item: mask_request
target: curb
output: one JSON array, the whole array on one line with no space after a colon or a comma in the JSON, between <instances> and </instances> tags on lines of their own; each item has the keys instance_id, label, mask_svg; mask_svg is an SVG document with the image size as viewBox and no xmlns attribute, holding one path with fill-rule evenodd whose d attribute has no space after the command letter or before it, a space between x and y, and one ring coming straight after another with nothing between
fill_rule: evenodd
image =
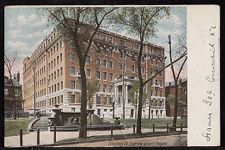
<instances>
[{"instance_id":1,"label":"curb","mask_svg":"<svg viewBox=\"0 0 225 150\"><path fill-rule=\"evenodd\" d=\"M151 133L153 132L148 133L144 133L141 135L127 134L115 135L112 137L109 136L111 135L94 136L89 137L86 139L82 139L78 141L70 141L55 143L51 144L47 144L31 146L23 146L23 148L36 147L49 147L58 146L62 146L70 144L88 143L93 142L104 141L115 140L130 139L139 138L152 137L163 136L178 135L183 134L187 134L187 131L178 131L176 132L161 132ZM93 137L95 137L98 139L89 139ZM75 139L76 140L79 138ZM99 137L101 138L98 138Z\"/></svg>"},{"instance_id":2,"label":"curb","mask_svg":"<svg viewBox=\"0 0 225 150\"><path fill-rule=\"evenodd\" d=\"M28 128L28 132L33 131L33 127L34 123L35 123L39 120L41 119L39 118L37 118L33 120L28 124L27 130Z\"/></svg>"}]
</instances>

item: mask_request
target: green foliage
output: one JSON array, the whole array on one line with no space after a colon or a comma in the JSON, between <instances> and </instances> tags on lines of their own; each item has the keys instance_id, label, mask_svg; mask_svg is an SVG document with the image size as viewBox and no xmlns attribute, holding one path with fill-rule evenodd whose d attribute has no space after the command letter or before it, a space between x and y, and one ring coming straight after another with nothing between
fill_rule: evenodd
<instances>
[{"instance_id":1,"label":"green foliage","mask_svg":"<svg viewBox=\"0 0 225 150\"><path fill-rule=\"evenodd\" d=\"M93 105L93 97L98 90L98 83L100 83L96 80L92 82L88 82L87 85L87 93L88 107L91 109Z\"/></svg>"}]
</instances>

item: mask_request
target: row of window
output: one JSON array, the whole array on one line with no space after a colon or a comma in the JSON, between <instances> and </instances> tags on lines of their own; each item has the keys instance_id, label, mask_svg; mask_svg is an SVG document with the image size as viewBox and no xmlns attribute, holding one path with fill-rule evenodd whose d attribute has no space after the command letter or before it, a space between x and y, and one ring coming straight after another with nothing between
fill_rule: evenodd
<instances>
[{"instance_id":1,"label":"row of window","mask_svg":"<svg viewBox=\"0 0 225 150\"><path fill-rule=\"evenodd\" d=\"M158 115L162 116L162 114L163 110L160 110L160 114L159 115L159 110L155 110L155 114L158 116ZM151 110L151 113L153 116L154 110Z\"/></svg>"},{"instance_id":2,"label":"row of window","mask_svg":"<svg viewBox=\"0 0 225 150\"><path fill-rule=\"evenodd\" d=\"M154 96L158 96L162 97L163 96L163 92L160 90L161 91L157 91L157 94L155 89L154 91L156 92L153 92L153 89L151 89L151 95Z\"/></svg>"},{"instance_id":3,"label":"row of window","mask_svg":"<svg viewBox=\"0 0 225 150\"><path fill-rule=\"evenodd\" d=\"M59 78L59 77L63 75L63 70L62 66L59 70L58 68L56 72L55 70L54 73L49 74L49 78L48 76L49 82L51 81L55 81L54 80Z\"/></svg>"},{"instance_id":4,"label":"row of window","mask_svg":"<svg viewBox=\"0 0 225 150\"><path fill-rule=\"evenodd\" d=\"M52 60L50 60L52 61L48 63L48 70L54 69L52 68L55 67L57 64L58 66L61 61L62 63L62 53L59 54L61 55L59 55L55 58Z\"/></svg>"},{"instance_id":5,"label":"row of window","mask_svg":"<svg viewBox=\"0 0 225 150\"><path fill-rule=\"evenodd\" d=\"M35 77L39 78L41 75L45 73L45 66L44 66L38 70L35 75Z\"/></svg>"},{"instance_id":6,"label":"row of window","mask_svg":"<svg viewBox=\"0 0 225 150\"><path fill-rule=\"evenodd\" d=\"M112 93L113 92L113 85L109 85L109 86L105 84L104 84L101 86L101 84L98 84L98 92L101 92L102 91L102 92L109 92L109 93ZM102 87L102 88L101 88Z\"/></svg>"},{"instance_id":7,"label":"row of window","mask_svg":"<svg viewBox=\"0 0 225 150\"><path fill-rule=\"evenodd\" d=\"M48 52L48 56L49 58L53 56L56 52L57 50L58 52L59 46L61 48L63 44L61 39L60 41L55 44ZM46 60L46 55L45 54L38 59L37 60L36 64L37 66L38 67L43 64ZM44 47L46 47L46 45L44 42ZM47 40L50 41L50 40L51 39ZM49 41L48 43L50 43Z\"/></svg>"},{"instance_id":8,"label":"row of window","mask_svg":"<svg viewBox=\"0 0 225 150\"><path fill-rule=\"evenodd\" d=\"M37 98L42 96L46 95L46 88L45 88L43 89L42 89L37 92L36 93L35 95Z\"/></svg>"},{"instance_id":9,"label":"row of window","mask_svg":"<svg viewBox=\"0 0 225 150\"><path fill-rule=\"evenodd\" d=\"M132 49L137 49L135 50L139 49L140 45L139 43L132 42L124 40L125 39L120 39L119 43L118 44L123 46L127 45L126 46ZM113 43L113 37L109 35L96 33L95 38L98 39L99 39L106 42ZM152 47L150 47L150 52L153 54L163 55L163 52L165 51L158 49L156 49Z\"/></svg>"},{"instance_id":10,"label":"row of window","mask_svg":"<svg viewBox=\"0 0 225 150\"><path fill-rule=\"evenodd\" d=\"M53 81L63 75L63 68L61 67L60 69L56 69L58 70L53 72L55 73L51 73L48 78L50 83L50 81ZM38 88L46 84L46 78L45 77L36 82L36 87L38 87Z\"/></svg>"},{"instance_id":11,"label":"row of window","mask_svg":"<svg viewBox=\"0 0 225 150\"><path fill-rule=\"evenodd\" d=\"M59 61L62 62L62 54L61 52L59 56L57 56L56 60L55 57L53 61L52 59L51 63L50 61L48 65L48 70L52 69L54 65L54 67L57 65L59 65ZM38 70L35 75L35 77L39 78L41 75L45 73L46 70L44 65L43 67Z\"/></svg>"},{"instance_id":12,"label":"row of window","mask_svg":"<svg viewBox=\"0 0 225 150\"><path fill-rule=\"evenodd\" d=\"M100 58L96 58L96 65L98 66L102 66L106 68L107 68L107 67L112 69L113 67L113 62L112 61L108 61L108 62L107 64L107 60L102 60L102 62Z\"/></svg>"},{"instance_id":13,"label":"row of window","mask_svg":"<svg viewBox=\"0 0 225 150\"><path fill-rule=\"evenodd\" d=\"M46 78L45 77L41 79L36 82L36 87L38 88L44 85L45 85L46 81Z\"/></svg>"},{"instance_id":14,"label":"row of window","mask_svg":"<svg viewBox=\"0 0 225 150\"><path fill-rule=\"evenodd\" d=\"M71 50L69 54L70 63L71 62L75 62L75 54L74 50ZM90 56L86 56L86 63L89 64L90 64L91 59Z\"/></svg>"},{"instance_id":15,"label":"row of window","mask_svg":"<svg viewBox=\"0 0 225 150\"><path fill-rule=\"evenodd\" d=\"M109 93L113 92L113 85L109 85L103 84L101 87L101 84L98 84L98 92L102 92L100 91L105 92L109 92ZM79 81L71 80L71 89L81 89L81 82ZM79 86L78 87L77 82L79 82Z\"/></svg>"},{"instance_id":16,"label":"row of window","mask_svg":"<svg viewBox=\"0 0 225 150\"><path fill-rule=\"evenodd\" d=\"M62 40L61 40L55 44L50 50L49 52L48 50L48 58L49 58L53 57L56 53L57 50L58 52L59 48L61 48L63 45Z\"/></svg>"},{"instance_id":17,"label":"row of window","mask_svg":"<svg viewBox=\"0 0 225 150\"><path fill-rule=\"evenodd\" d=\"M49 89L49 94L51 94L52 93L63 89L63 81L60 82L57 82L59 83L55 84L50 87L48 87Z\"/></svg>"},{"instance_id":18,"label":"row of window","mask_svg":"<svg viewBox=\"0 0 225 150\"><path fill-rule=\"evenodd\" d=\"M36 107L40 108L45 107L46 107L46 100L42 100L44 101L36 102Z\"/></svg>"},{"instance_id":19,"label":"row of window","mask_svg":"<svg viewBox=\"0 0 225 150\"><path fill-rule=\"evenodd\" d=\"M105 80L109 79L108 80L108 81L112 81L113 79L113 73L102 72L102 76L100 72L101 71L96 71L96 79L102 80L100 79ZM107 79L107 75L108 73L108 77Z\"/></svg>"},{"instance_id":20,"label":"row of window","mask_svg":"<svg viewBox=\"0 0 225 150\"><path fill-rule=\"evenodd\" d=\"M138 73L138 67L134 65L133 66L132 64L131 69L133 73ZM141 67L141 73L144 74L145 70L145 68L143 67Z\"/></svg>"},{"instance_id":21,"label":"row of window","mask_svg":"<svg viewBox=\"0 0 225 150\"><path fill-rule=\"evenodd\" d=\"M155 107L153 106L159 107L163 107L164 106L164 102L163 101L159 101L155 100L154 101L152 100L150 101L152 106Z\"/></svg>"},{"instance_id":22,"label":"row of window","mask_svg":"<svg viewBox=\"0 0 225 150\"><path fill-rule=\"evenodd\" d=\"M101 101L101 96L97 95L96 96L96 104L98 105L102 105L100 104L108 105L106 104L112 105L113 99L112 97L102 97L103 103Z\"/></svg>"},{"instance_id":23,"label":"row of window","mask_svg":"<svg viewBox=\"0 0 225 150\"><path fill-rule=\"evenodd\" d=\"M61 96L57 96L49 99L49 106L53 106L57 104L58 106L58 104L62 104L63 102L63 95L59 95Z\"/></svg>"}]
</instances>

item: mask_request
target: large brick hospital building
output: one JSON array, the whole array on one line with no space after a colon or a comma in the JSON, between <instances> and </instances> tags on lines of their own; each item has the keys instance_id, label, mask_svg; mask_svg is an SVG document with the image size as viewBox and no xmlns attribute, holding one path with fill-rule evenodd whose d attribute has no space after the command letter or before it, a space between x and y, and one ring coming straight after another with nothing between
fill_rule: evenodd
<instances>
[{"instance_id":1,"label":"large brick hospital building","mask_svg":"<svg viewBox=\"0 0 225 150\"><path fill-rule=\"evenodd\" d=\"M25 57L23 64L23 94L25 102L24 107L25 111L33 110L34 100L35 98L36 108L42 113L51 113L51 109L55 107L54 105L57 104L66 112L79 112L80 110L81 91L80 82L79 65L76 50L65 42L64 38L54 30L43 40L33 53L31 57ZM106 117L111 118L113 111L113 102L115 102L115 116L121 117L123 110L123 99L125 102L125 118L135 118L136 111L135 106L129 95L129 93L135 81L138 81L137 70L137 65L132 57L137 57L139 45L137 40L131 39L117 34L102 30L100 30L96 35L92 46L86 61L86 74L88 82L98 80L98 90L94 96L93 109L95 109L95 114ZM165 106L165 88L164 84L165 78L165 73L162 72L150 83L145 88L147 95L144 101L143 108L143 118L148 118L149 113L151 117L165 117L166 113ZM142 74L144 79L150 77L153 71L153 69L164 65L164 50L162 47L151 44L144 44L144 52L142 60ZM124 73L124 81L122 77ZM122 95L124 91L124 99Z\"/></svg>"}]
</instances>

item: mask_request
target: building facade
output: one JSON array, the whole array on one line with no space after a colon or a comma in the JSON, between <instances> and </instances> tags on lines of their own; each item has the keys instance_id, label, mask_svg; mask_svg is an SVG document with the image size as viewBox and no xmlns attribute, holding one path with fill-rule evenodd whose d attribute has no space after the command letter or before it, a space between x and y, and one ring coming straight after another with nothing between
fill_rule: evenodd
<instances>
[{"instance_id":1,"label":"building facade","mask_svg":"<svg viewBox=\"0 0 225 150\"><path fill-rule=\"evenodd\" d=\"M178 83L178 111L177 116L182 117L180 118L187 117L187 80L185 79L180 79ZM175 93L175 89L174 82L169 82L165 84L165 95L167 99L166 102L166 114L169 118L170 117L174 116L174 105Z\"/></svg>"},{"instance_id":2,"label":"building facade","mask_svg":"<svg viewBox=\"0 0 225 150\"><path fill-rule=\"evenodd\" d=\"M18 72L17 74L13 76L13 79L8 78L10 77L4 76L4 111L5 117L10 117L14 116L15 112L15 108L16 106L16 111L17 115L23 113L23 107L22 90L22 85L20 83L20 73ZM14 96L13 89L15 93L15 102L14 100ZM13 82L13 86L12 87L11 81Z\"/></svg>"},{"instance_id":3,"label":"building facade","mask_svg":"<svg viewBox=\"0 0 225 150\"><path fill-rule=\"evenodd\" d=\"M54 30L54 31L43 40L31 56L24 59L23 66L23 93L25 101L25 110L28 111L34 109L34 100L37 109L42 113L51 113L51 109L57 104L65 111L72 112L80 112L80 103L81 89L79 67L77 55L75 49L67 44L63 37ZM87 82L92 82L98 79L98 90L93 98L94 99L92 108L95 109L95 113L102 117L112 118L114 108L115 116L121 117L123 112L123 108L125 108L125 118L136 118L136 112L135 105L129 97L129 93L133 86L134 82L138 81L137 70L137 65L134 59L138 54L138 50L139 46L138 41L116 34L102 30L100 30L96 35L92 46L86 60L86 72ZM165 88L164 84L165 78L165 73L163 72L145 87L146 95L143 106L143 118L148 118L148 116L157 117L165 117L166 113L165 106ZM144 44L144 53L142 59L142 73L144 80L151 76L154 68L164 67L164 48L151 44ZM123 107L123 101L125 101L125 107Z\"/></svg>"}]
</instances>

